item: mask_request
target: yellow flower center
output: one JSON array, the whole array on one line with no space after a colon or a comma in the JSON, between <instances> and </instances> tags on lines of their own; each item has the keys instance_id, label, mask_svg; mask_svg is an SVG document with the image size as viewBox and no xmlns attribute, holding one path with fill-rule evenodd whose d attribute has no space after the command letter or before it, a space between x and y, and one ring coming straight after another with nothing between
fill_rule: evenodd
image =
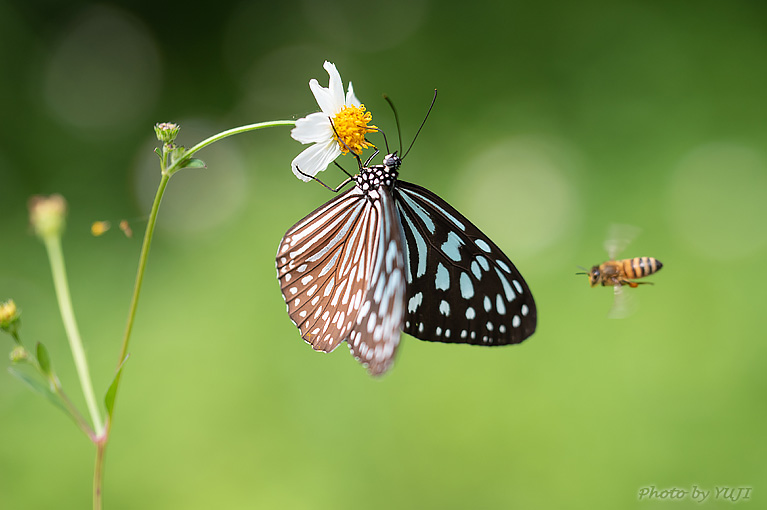
<instances>
[{"instance_id":1,"label":"yellow flower center","mask_svg":"<svg viewBox=\"0 0 767 510\"><path fill-rule=\"evenodd\" d=\"M332 121L334 129L334 137L338 142L343 155L351 151L359 156L364 149L374 146L364 138L367 133L379 131L377 127L369 124L372 120L372 114L365 111L364 105L358 106L346 106L338 113L333 117Z\"/></svg>"}]
</instances>

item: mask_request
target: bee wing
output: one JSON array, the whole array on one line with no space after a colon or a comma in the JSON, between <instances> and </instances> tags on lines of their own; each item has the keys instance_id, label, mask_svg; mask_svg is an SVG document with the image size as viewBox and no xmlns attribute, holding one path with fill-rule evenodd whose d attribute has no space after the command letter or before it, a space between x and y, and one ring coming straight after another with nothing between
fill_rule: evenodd
<instances>
[{"instance_id":1,"label":"bee wing","mask_svg":"<svg viewBox=\"0 0 767 510\"><path fill-rule=\"evenodd\" d=\"M614 260L620 252L621 252L638 236L641 231L641 228L635 226L622 224L611 224L608 230L608 234L605 242L604 247L607 252L610 259Z\"/></svg>"},{"instance_id":2,"label":"bee wing","mask_svg":"<svg viewBox=\"0 0 767 510\"><path fill-rule=\"evenodd\" d=\"M634 313L637 307L637 302L635 297L631 292L626 292L623 286L618 284L614 286L614 300L612 308L608 314L608 318L613 319L618 319L625 318Z\"/></svg>"}]
</instances>

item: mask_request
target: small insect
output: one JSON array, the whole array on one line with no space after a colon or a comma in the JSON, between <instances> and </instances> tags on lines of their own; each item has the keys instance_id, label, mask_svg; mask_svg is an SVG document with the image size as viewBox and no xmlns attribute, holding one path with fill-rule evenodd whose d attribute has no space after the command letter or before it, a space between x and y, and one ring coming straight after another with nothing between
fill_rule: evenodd
<instances>
[{"instance_id":1,"label":"small insect","mask_svg":"<svg viewBox=\"0 0 767 510\"><path fill-rule=\"evenodd\" d=\"M345 340L356 359L373 375L383 374L389 367L394 357L402 331L422 340L492 346L519 343L535 332L537 313L532 294L521 275L506 255L474 225L441 198L424 188L398 179L402 158L395 152L387 155L381 165L369 165L376 152L364 165L357 156L359 172L331 191L339 192L348 183L355 185L313 212L289 229L281 241L276 259L278 277L291 319L300 331L302 338L316 350L330 352Z\"/></svg>"},{"instance_id":2,"label":"small insect","mask_svg":"<svg viewBox=\"0 0 767 510\"><path fill-rule=\"evenodd\" d=\"M605 247L611 260L593 266L589 272L575 273L588 275L590 286L613 286L615 299L608 317L613 318L623 318L630 314L633 310L632 304L623 291L624 286L635 288L642 284L654 284L650 282L639 282L634 280L648 276L660 270L664 265L654 257L638 257L615 260L616 255L626 247L639 232L638 228L626 225L612 225L609 232Z\"/></svg>"}]
</instances>

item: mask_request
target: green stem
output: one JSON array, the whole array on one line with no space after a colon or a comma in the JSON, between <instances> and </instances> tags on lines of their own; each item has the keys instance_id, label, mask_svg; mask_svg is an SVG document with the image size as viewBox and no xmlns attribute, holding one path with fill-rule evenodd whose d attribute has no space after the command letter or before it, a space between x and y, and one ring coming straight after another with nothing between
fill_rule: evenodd
<instances>
[{"instance_id":1,"label":"green stem","mask_svg":"<svg viewBox=\"0 0 767 510\"><path fill-rule=\"evenodd\" d=\"M61 246L61 238L57 235L53 236L47 236L43 239L47 250L52 271L53 278L60 311L82 389L96 434L100 434L104 430L92 385L86 357L76 320L74 315Z\"/></svg>"},{"instance_id":2,"label":"green stem","mask_svg":"<svg viewBox=\"0 0 767 510\"><path fill-rule=\"evenodd\" d=\"M295 121L289 120L284 120L280 121L274 121L258 123L242 126L224 131L210 137L200 142L191 148L185 151L184 156L188 157L192 155L196 152L213 143L222 139L233 135L268 127L285 126L291 126L295 125ZM179 160L166 170L171 174L178 170Z\"/></svg>"},{"instance_id":3,"label":"green stem","mask_svg":"<svg viewBox=\"0 0 767 510\"><path fill-rule=\"evenodd\" d=\"M105 436L96 442L97 452L94 469L93 492L93 510L102 510L103 492L103 477L105 453L107 437Z\"/></svg>"},{"instance_id":4,"label":"green stem","mask_svg":"<svg viewBox=\"0 0 767 510\"><path fill-rule=\"evenodd\" d=\"M295 125L295 121L273 121L247 125L227 130L207 138L184 152L184 157L167 168L167 149L161 162L161 180L153 203L148 222L141 251L134 289L129 311L128 320L118 361L118 367L122 364L128 353L129 344L145 270L147 260L157 217L161 201L170 176L178 170L181 163L196 152L221 139L237 134L264 128L289 125ZM115 387L119 386L119 376Z\"/></svg>"},{"instance_id":5,"label":"green stem","mask_svg":"<svg viewBox=\"0 0 767 510\"><path fill-rule=\"evenodd\" d=\"M135 283L129 311L128 319L120 353L118 363L118 368L127 355L132 330L145 271L154 231L161 201L170 178L170 174L164 171L161 176L161 180L152 206L141 250Z\"/></svg>"},{"instance_id":6,"label":"green stem","mask_svg":"<svg viewBox=\"0 0 767 510\"><path fill-rule=\"evenodd\" d=\"M128 354L128 350L146 266L160 205L170 177L177 171L183 168L183 164L192 154L217 141L232 135L269 127L295 125L295 121L274 121L247 125L227 130L207 138L184 152L183 157L169 165L170 153L174 150L172 146L163 147L161 162L161 178L151 210L143 241L128 317L117 366L117 371L113 384L114 390L112 409L108 412L104 434L95 441L97 448L97 455L94 468L93 509L98 510L102 509L103 475L105 453L113 421L113 415L114 407L122 374L120 369Z\"/></svg>"},{"instance_id":7,"label":"green stem","mask_svg":"<svg viewBox=\"0 0 767 510\"><path fill-rule=\"evenodd\" d=\"M79 428L94 442L96 438L96 434L74 405L69 399L59 383L57 379L53 381L51 381L55 392L69 412L71 416Z\"/></svg>"}]
</instances>

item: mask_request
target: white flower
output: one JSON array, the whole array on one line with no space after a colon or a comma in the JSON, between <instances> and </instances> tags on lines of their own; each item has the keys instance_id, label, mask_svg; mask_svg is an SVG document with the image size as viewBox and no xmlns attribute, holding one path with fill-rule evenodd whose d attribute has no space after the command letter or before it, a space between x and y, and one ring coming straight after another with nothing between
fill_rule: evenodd
<instances>
[{"instance_id":1,"label":"white flower","mask_svg":"<svg viewBox=\"0 0 767 510\"><path fill-rule=\"evenodd\" d=\"M323 65L329 76L329 88L321 87L316 79L311 79L309 85L322 111L297 120L291 135L294 139L304 144L313 143L293 160L291 166L293 173L301 180L308 181L319 172L325 170L337 157L350 151L358 155L366 148L372 146L365 138L366 133L378 131L376 127L368 124L373 119L355 95L350 81L345 98L341 78L334 64L327 61Z\"/></svg>"}]
</instances>

